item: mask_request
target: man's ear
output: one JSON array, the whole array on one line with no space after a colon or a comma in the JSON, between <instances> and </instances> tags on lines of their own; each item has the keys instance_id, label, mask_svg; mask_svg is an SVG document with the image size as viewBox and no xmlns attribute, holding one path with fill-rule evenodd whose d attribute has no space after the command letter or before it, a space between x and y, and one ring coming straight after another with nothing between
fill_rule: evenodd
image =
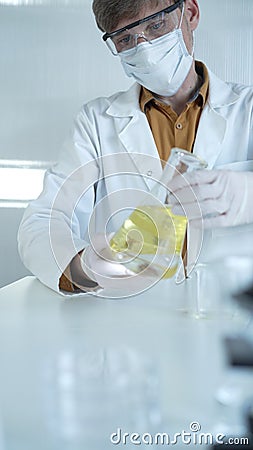
<instances>
[{"instance_id":1,"label":"man's ear","mask_svg":"<svg viewBox=\"0 0 253 450\"><path fill-rule=\"evenodd\" d=\"M197 0L185 0L185 15L187 19L191 31L194 31L197 27L199 22L200 16L200 14L198 2Z\"/></svg>"}]
</instances>

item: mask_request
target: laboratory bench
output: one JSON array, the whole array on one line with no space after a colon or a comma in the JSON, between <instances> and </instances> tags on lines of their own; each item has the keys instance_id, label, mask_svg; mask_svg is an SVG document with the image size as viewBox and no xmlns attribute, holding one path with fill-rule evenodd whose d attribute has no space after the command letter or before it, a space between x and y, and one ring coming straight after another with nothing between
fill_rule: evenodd
<instances>
[{"instance_id":1,"label":"laboratory bench","mask_svg":"<svg viewBox=\"0 0 253 450\"><path fill-rule=\"evenodd\" d=\"M225 339L239 335L248 329L249 316L231 301L230 314L221 309L215 314L196 316L192 288L185 282L177 285L174 279L163 280L138 295L127 298L105 298L86 294L79 296L61 295L47 288L34 277L29 276L0 289L0 353L1 357L0 410L0 450L104 450L116 448L161 448L172 446L180 450L190 447L207 449L217 436L246 435L244 411L253 388L253 368L231 368ZM245 391L238 393L242 386Z\"/></svg>"}]
</instances>

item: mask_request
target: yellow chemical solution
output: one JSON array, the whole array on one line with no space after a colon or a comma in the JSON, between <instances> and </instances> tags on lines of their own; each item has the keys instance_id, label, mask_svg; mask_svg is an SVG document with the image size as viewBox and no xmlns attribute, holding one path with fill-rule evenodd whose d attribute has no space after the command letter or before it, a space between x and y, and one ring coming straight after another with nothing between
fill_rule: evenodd
<instances>
[{"instance_id":1,"label":"yellow chemical solution","mask_svg":"<svg viewBox=\"0 0 253 450\"><path fill-rule=\"evenodd\" d=\"M173 276L177 269L184 241L187 223L187 218L184 216L178 216L173 214L169 206L164 205L162 206L153 205L151 206L141 206L134 210L132 214L126 219L121 227L115 234L110 242L110 246L115 254L115 259L123 264L131 270L138 273L149 267L155 275L159 275L165 278L169 278Z\"/></svg>"}]
</instances>

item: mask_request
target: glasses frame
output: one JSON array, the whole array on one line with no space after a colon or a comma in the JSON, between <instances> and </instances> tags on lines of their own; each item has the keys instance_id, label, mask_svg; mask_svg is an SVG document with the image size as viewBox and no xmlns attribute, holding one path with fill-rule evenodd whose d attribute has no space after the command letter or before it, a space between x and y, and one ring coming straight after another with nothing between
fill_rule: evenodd
<instances>
[{"instance_id":1,"label":"glasses frame","mask_svg":"<svg viewBox=\"0 0 253 450\"><path fill-rule=\"evenodd\" d=\"M109 33L106 32L102 37L103 41L105 41L106 42L108 38L112 38L119 33L130 30L131 29L149 20L154 18L158 15L162 13L170 13L182 5L185 0L177 0L174 4L166 8L155 13L144 18L134 22L124 27Z\"/></svg>"}]
</instances>

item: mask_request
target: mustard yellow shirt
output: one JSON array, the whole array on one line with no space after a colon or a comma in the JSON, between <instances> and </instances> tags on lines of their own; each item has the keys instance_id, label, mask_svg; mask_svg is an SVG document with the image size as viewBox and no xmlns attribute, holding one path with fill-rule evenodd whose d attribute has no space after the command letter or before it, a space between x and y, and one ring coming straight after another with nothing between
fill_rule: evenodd
<instances>
[{"instance_id":1,"label":"mustard yellow shirt","mask_svg":"<svg viewBox=\"0 0 253 450\"><path fill-rule=\"evenodd\" d=\"M178 147L192 152L196 136L198 126L201 114L208 97L209 79L207 70L203 63L196 61L196 71L203 81L198 92L194 95L193 99L188 102L180 115L175 112L170 105L167 105L158 100L153 93L142 87L140 95L140 108L145 113L152 131L159 155L162 161L167 161L172 147Z\"/></svg>"}]
</instances>

